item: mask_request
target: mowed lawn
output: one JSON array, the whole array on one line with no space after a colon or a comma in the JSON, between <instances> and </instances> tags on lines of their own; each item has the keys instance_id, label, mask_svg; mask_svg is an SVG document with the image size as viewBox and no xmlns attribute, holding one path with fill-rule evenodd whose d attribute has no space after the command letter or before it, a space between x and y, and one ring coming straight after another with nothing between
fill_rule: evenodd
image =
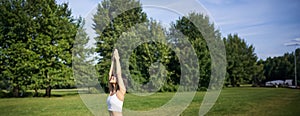
<instances>
[{"instance_id":1,"label":"mowed lawn","mask_svg":"<svg viewBox=\"0 0 300 116\"><path fill-rule=\"evenodd\" d=\"M261 116L265 115L280 116L296 116L300 115L300 90L283 88L259 88L244 87L240 88L224 88L221 93L217 101L211 110L206 115L257 115ZM81 97L75 93L78 91L72 90L56 90L52 92L56 96L63 96L61 97L57 97L45 98L41 97L37 98L0 98L0 115L7 116L19 116L38 115L36 116L45 115L53 116L70 115L78 116L89 115L93 115L86 107L80 98ZM127 93L124 104L124 108L132 110L138 110L145 111L153 109L158 108L166 103L173 97L174 93L159 93L149 96L138 96ZM206 92L197 92L192 102L188 107L181 115L188 116L194 116L198 115L199 109L204 96Z\"/></svg>"}]
</instances>

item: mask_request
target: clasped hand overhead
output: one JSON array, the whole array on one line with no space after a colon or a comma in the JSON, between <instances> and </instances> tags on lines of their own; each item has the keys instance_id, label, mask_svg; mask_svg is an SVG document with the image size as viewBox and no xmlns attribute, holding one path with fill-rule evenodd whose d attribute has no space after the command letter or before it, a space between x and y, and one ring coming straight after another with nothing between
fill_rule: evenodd
<instances>
[{"instance_id":1,"label":"clasped hand overhead","mask_svg":"<svg viewBox=\"0 0 300 116\"><path fill-rule=\"evenodd\" d=\"M112 60L116 59L114 60L119 60L120 59L119 54L117 49L114 49L112 57Z\"/></svg>"}]
</instances>

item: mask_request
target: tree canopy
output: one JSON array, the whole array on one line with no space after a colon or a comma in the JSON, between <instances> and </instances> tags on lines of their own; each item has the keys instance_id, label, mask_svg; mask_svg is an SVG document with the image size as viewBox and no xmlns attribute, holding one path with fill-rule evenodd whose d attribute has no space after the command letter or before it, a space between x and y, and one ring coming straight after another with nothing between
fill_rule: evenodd
<instances>
[{"instance_id":1,"label":"tree canopy","mask_svg":"<svg viewBox=\"0 0 300 116\"><path fill-rule=\"evenodd\" d=\"M296 58L297 71L296 72L298 77L300 77L300 75L298 72L300 72L300 69L297 67L300 67L300 54L300 48L299 48L295 50L295 52L290 53L286 53L282 56L272 57L274 58L269 57L264 61L262 61L262 64L264 64L264 75L266 78L266 80L264 81L280 80L292 79L294 84L295 80L295 56ZM297 80L298 84L299 82L299 78Z\"/></svg>"},{"instance_id":2,"label":"tree canopy","mask_svg":"<svg viewBox=\"0 0 300 116\"><path fill-rule=\"evenodd\" d=\"M45 0L41 1L29 0L3 0L1 3L1 15L0 17L1 21L0 25L1 31L0 41L1 55L1 70L2 78L8 81L8 86L13 88L14 96L19 96L19 90L26 89L36 89L46 88L46 95L50 97L51 88L58 86L65 86L72 83L71 56L71 50L73 46L73 42L77 31L78 23L72 16L67 4L66 3L60 5L56 4L55 0Z\"/></svg>"},{"instance_id":3,"label":"tree canopy","mask_svg":"<svg viewBox=\"0 0 300 116\"><path fill-rule=\"evenodd\" d=\"M236 34L234 35L229 34L228 37L223 39L226 47L227 67L227 72L225 85L239 86L241 84L251 84L257 81L253 81L255 80L260 80L263 78L262 73L263 73L262 66L264 65L259 65L257 59L258 61L258 59L254 51L254 49L253 45L249 45L242 39Z\"/></svg>"}]
</instances>

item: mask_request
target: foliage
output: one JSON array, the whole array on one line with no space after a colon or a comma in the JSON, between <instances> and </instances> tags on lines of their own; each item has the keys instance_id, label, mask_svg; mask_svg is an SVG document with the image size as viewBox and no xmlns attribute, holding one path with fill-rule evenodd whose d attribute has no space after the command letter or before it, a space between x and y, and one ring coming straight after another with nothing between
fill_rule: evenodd
<instances>
[{"instance_id":1,"label":"foliage","mask_svg":"<svg viewBox=\"0 0 300 116\"><path fill-rule=\"evenodd\" d=\"M300 72L300 69L297 67L300 67L300 62L299 64L300 58L299 59L300 50L299 48L294 52L292 53L286 53L282 56L275 57L271 58L272 57L267 58L266 60L262 62L264 65L264 74L266 78L265 82L266 81L279 80L293 79L294 81L295 75L295 68L294 70L295 64L295 52L296 52L297 73L297 77L300 77L300 74L297 72ZM300 80L298 79L297 79L298 81Z\"/></svg>"},{"instance_id":2,"label":"foliage","mask_svg":"<svg viewBox=\"0 0 300 116\"><path fill-rule=\"evenodd\" d=\"M77 88L89 88L97 86L97 77L95 74L94 66L93 51L94 50L92 47L88 46L88 43L90 39L88 36L84 27L85 23L84 19L83 21L78 29L77 33L73 47L72 53L73 55L72 60L73 60L72 64L74 80L75 80L75 84Z\"/></svg>"},{"instance_id":3,"label":"foliage","mask_svg":"<svg viewBox=\"0 0 300 116\"><path fill-rule=\"evenodd\" d=\"M41 1L29 0L3 0L1 3L0 29L1 34L0 38L1 58L1 77L8 81L8 86L12 88L15 97L19 96L19 90L24 89L36 89L46 88L46 95L50 96L51 89L55 86L72 84L71 57L72 56L71 51L78 24L71 16L71 14L67 4L57 5L54 0L45 0Z\"/></svg>"},{"instance_id":4,"label":"foliage","mask_svg":"<svg viewBox=\"0 0 300 116\"><path fill-rule=\"evenodd\" d=\"M221 40L219 31L214 28L214 24L210 22L209 18L208 17L201 14L195 13L190 13L187 17L183 17L179 19L173 24L172 25L169 36L171 42L177 46L178 41L183 41L179 39L182 39L187 38L195 51L198 58L199 72L200 74L198 88L208 87L211 75L212 64L211 59L209 48L207 42L211 42L210 40L216 41ZM180 76L180 69L177 67L175 72L175 76ZM173 65L178 67L178 64ZM191 62L196 63L193 61L188 61ZM191 52L187 52L185 53L189 53ZM186 68L190 68L192 67L188 67Z\"/></svg>"},{"instance_id":5,"label":"foliage","mask_svg":"<svg viewBox=\"0 0 300 116\"><path fill-rule=\"evenodd\" d=\"M98 5L97 12L94 16L93 20L95 24L94 25L94 29L97 35L99 36L94 39L98 42L97 43L96 52L100 55L97 66L98 73L100 84L107 92L108 88L107 86L108 80L108 74L111 61L112 52L114 47L116 47L114 45L117 41L121 34L135 25L146 21L146 14L142 11L141 4L138 2L134 0L104 0ZM124 66L121 60L121 65L122 69L124 69ZM121 59L122 59L122 51L118 51L120 52Z\"/></svg>"},{"instance_id":6,"label":"foliage","mask_svg":"<svg viewBox=\"0 0 300 116\"><path fill-rule=\"evenodd\" d=\"M262 80L262 78L265 78L260 74L264 73L262 71L262 64L258 65L257 62L257 57L255 53L254 52L254 47L251 45L247 45L247 43L236 34L234 35L229 34L227 38L224 38L224 42L226 47L226 51L227 61L228 62L226 80L225 85L239 86L240 84L244 84L256 82L258 80Z\"/></svg>"},{"instance_id":7,"label":"foliage","mask_svg":"<svg viewBox=\"0 0 300 116\"><path fill-rule=\"evenodd\" d=\"M130 56L129 61L129 65L130 72L124 72L126 77L131 76L133 80L128 80L130 88L136 91L156 91L160 88L160 91L166 91L162 88L167 88L167 86L172 86L171 80L169 77L170 73L166 66L170 63L170 57L171 49L167 45L167 41L165 33L161 24L154 20L150 20L149 22L142 23L130 29L127 33L122 35L120 39L121 42L116 45L118 49L124 50L122 56L126 56ZM127 63L123 57L123 64ZM142 88L142 90L137 90L138 88ZM128 48L132 49L131 52Z\"/></svg>"}]
</instances>

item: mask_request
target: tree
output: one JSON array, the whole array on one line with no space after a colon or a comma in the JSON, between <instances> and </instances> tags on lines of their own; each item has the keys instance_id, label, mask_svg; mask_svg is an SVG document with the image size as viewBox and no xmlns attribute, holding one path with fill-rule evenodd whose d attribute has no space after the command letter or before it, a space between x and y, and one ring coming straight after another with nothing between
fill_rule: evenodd
<instances>
[{"instance_id":1,"label":"tree","mask_svg":"<svg viewBox=\"0 0 300 116\"><path fill-rule=\"evenodd\" d=\"M137 24L142 23L146 21L146 15L142 10L141 5L138 1L132 0L104 0L98 5L97 12L94 16L93 20L95 24L94 25L94 29L98 35L95 39L97 42L96 52L100 55L100 59L98 61L97 68L99 75L100 85L105 88L106 92L108 90L107 86L108 78L108 71L111 61L112 51L114 47L114 45L123 32ZM120 56L122 57L122 52L120 52ZM122 64L121 62L121 67L123 67Z\"/></svg>"},{"instance_id":2,"label":"tree","mask_svg":"<svg viewBox=\"0 0 300 116\"><path fill-rule=\"evenodd\" d=\"M177 46L179 46L175 44L182 39L187 38L194 48L198 58L198 63L200 67L199 70L200 75L199 80L198 88L200 89L202 87L207 88L209 84L210 81L212 65L209 51L207 42L215 41L219 41L221 40L219 31L214 28L214 24L210 22L209 18L208 17L203 15L203 14L194 13L190 13L188 16L180 18L173 24L171 26L169 37L171 42ZM177 68L176 74L173 76L177 76L181 75L179 69ZM175 64L176 66L176 59L173 59ZM194 61L189 61L192 62ZM180 77L175 77L178 78Z\"/></svg>"},{"instance_id":3,"label":"tree","mask_svg":"<svg viewBox=\"0 0 300 116\"><path fill-rule=\"evenodd\" d=\"M78 24L71 16L71 12L68 8L68 5L65 3L61 5L57 5L54 0L46 0L44 1L35 1L34 7L39 8L35 17L37 22L35 22L41 26L37 29L38 33L39 33L35 39L37 49L36 53L38 53L40 58L38 62L40 70L39 72L41 75L40 77L43 81L43 87L46 88L46 96L50 97L51 93L51 88L58 85L71 84L73 79L72 76L71 64L72 62L72 55L71 51L73 46L74 39L76 35Z\"/></svg>"},{"instance_id":4,"label":"tree","mask_svg":"<svg viewBox=\"0 0 300 116\"><path fill-rule=\"evenodd\" d=\"M263 60L259 60L258 62L257 60L257 64L253 69L255 73L252 79L252 85L255 86L259 86L263 84L266 78L264 74L265 73L264 66L264 62Z\"/></svg>"},{"instance_id":5,"label":"tree","mask_svg":"<svg viewBox=\"0 0 300 116\"><path fill-rule=\"evenodd\" d=\"M93 52L94 49L88 46L88 43L90 39L88 36L84 27L85 22L82 20L83 21L78 29L75 42L74 41L73 52L72 50L73 56L73 62L72 64L73 68L74 78L77 88L83 88L88 87L88 92L91 92L91 87L95 87L97 83L97 77L93 72L94 63Z\"/></svg>"},{"instance_id":6,"label":"tree","mask_svg":"<svg viewBox=\"0 0 300 116\"><path fill-rule=\"evenodd\" d=\"M122 49L129 50L123 52L123 56L130 56L128 65L130 70L127 74L130 73L133 80L129 80L129 82L137 82L135 83L128 83L128 85L136 91L156 91L160 90L161 91L165 91L171 83L170 84L169 71L167 66L170 62L170 57L171 50L168 46L166 35L164 29L159 22L152 19L140 24L131 29L121 36L121 43L117 44L117 49ZM131 48L134 51L129 51ZM141 90L137 89L142 88Z\"/></svg>"},{"instance_id":7,"label":"tree","mask_svg":"<svg viewBox=\"0 0 300 116\"><path fill-rule=\"evenodd\" d=\"M227 70L226 81L226 85L238 86L241 84L249 83L253 82L254 77L255 78L261 78L262 70L261 65L257 65L257 57L255 53L254 52L254 47L251 45L249 45L236 34L234 35L229 34L226 39L224 37L224 41L226 48L226 53L228 65Z\"/></svg>"},{"instance_id":8,"label":"tree","mask_svg":"<svg viewBox=\"0 0 300 116\"><path fill-rule=\"evenodd\" d=\"M9 89L15 97L19 97L21 90L26 88L26 84L31 77L32 73L37 71L38 68L33 59L37 58L36 53L32 51L32 37L36 35L36 29L38 25L33 21L33 17L27 14L32 14L31 8L32 8L28 2L20 0L4 0L0 2L1 6L0 5L1 10L0 23L0 29L1 37L0 35L1 61L1 81L7 83L7 86L13 89Z\"/></svg>"},{"instance_id":9,"label":"tree","mask_svg":"<svg viewBox=\"0 0 300 116\"><path fill-rule=\"evenodd\" d=\"M76 33L78 24L72 16L67 4L57 5L54 0L34 1L36 0L5 0L1 2L1 44L1 59L1 63L5 66L2 71L5 77L9 79L9 85L12 87L16 97L18 96L19 90L29 88L37 90L42 88L46 88L46 96L51 96L51 87L69 84L73 84L71 65L71 51Z\"/></svg>"}]
</instances>

